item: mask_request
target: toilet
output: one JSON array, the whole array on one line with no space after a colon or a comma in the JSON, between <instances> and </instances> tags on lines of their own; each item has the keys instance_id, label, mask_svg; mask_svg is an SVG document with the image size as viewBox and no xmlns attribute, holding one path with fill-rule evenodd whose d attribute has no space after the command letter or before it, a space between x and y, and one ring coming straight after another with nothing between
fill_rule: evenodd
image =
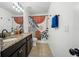
<instances>
[{"instance_id":1,"label":"toilet","mask_svg":"<svg viewBox=\"0 0 79 59\"><path fill-rule=\"evenodd\" d=\"M33 46L37 46L36 45L37 38L33 37Z\"/></svg>"}]
</instances>

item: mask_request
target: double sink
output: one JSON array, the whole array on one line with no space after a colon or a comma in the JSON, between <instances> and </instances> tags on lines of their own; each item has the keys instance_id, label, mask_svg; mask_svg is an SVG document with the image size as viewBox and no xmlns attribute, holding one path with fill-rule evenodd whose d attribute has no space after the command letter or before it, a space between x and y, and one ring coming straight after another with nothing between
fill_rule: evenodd
<instances>
[{"instance_id":1,"label":"double sink","mask_svg":"<svg viewBox=\"0 0 79 59\"><path fill-rule=\"evenodd\" d=\"M22 40L26 37L32 33L22 33L24 34L19 34L15 35L17 34L13 35L12 35L2 39L2 51L13 45L18 42Z\"/></svg>"},{"instance_id":2,"label":"double sink","mask_svg":"<svg viewBox=\"0 0 79 59\"><path fill-rule=\"evenodd\" d=\"M21 38L25 35L23 34L18 34L16 35L17 34L13 35L7 37L3 39L3 43L14 41L21 37Z\"/></svg>"},{"instance_id":3,"label":"double sink","mask_svg":"<svg viewBox=\"0 0 79 59\"><path fill-rule=\"evenodd\" d=\"M14 41L18 38L14 37L8 37L3 39L3 43L10 42L10 41Z\"/></svg>"}]
</instances>

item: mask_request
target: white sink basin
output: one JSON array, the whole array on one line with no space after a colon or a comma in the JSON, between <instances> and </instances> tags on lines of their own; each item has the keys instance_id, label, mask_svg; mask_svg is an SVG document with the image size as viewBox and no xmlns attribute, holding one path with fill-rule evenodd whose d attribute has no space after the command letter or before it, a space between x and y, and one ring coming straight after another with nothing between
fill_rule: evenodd
<instances>
[{"instance_id":1,"label":"white sink basin","mask_svg":"<svg viewBox=\"0 0 79 59\"><path fill-rule=\"evenodd\" d=\"M3 40L3 42L7 42L14 41L18 38L11 38Z\"/></svg>"}]
</instances>

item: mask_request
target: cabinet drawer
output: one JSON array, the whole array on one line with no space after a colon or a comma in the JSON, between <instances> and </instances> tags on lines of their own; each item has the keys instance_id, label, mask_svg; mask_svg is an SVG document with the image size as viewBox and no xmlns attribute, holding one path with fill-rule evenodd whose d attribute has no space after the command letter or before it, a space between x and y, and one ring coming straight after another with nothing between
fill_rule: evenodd
<instances>
[{"instance_id":1,"label":"cabinet drawer","mask_svg":"<svg viewBox=\"0 0 79 59\"><path fill-rule=\"evenodd\" d=\"M10 56L12 57L25 57L26 55L26 44L24 44L21 48L16 51L13 55Z\"/></svg>"}]
</instances>

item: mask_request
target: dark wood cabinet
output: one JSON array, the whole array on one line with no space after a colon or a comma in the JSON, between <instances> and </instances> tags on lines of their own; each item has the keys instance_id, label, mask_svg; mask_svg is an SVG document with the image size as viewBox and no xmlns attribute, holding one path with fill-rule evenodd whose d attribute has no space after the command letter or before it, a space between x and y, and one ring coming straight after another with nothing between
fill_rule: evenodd
<instances>
[{"instance_id":1,"label":"dark wood cabinet","mask_svg":"<svg viewBox=\"0 0 79 59\"><path fill-rule=\"evenodd\" d=\"M17 51L12 55L10 56L12 57L18 57L18 51Z\"/></svg>"},{"instance_id":2,"label":"dark wood cabinet","mask_svg":"<svg viewBox=\"0 0 79 59\"><path fill-rule=\"evenodd\" d=\"M1 52L1 56L4 57L24 57L28 56L32 48L32 41L33 43L32 38L32 34L26 37L20 41L13 45Z\"/></svg>"},{"instance_id":3,"label":"dark wood cabinet","mask_svg":"<svg viewBox=\"0 0 79 59\"><path fill-rule=\"evenodd\" d=\"M26 55L26 44L24 44L21 48L16 51L13 55L10 56L12 57L25 57Z\"/></svg>"},{"instance_id":4,"label":"dark wood cabinet","mask_svg":"<svg viewBox=\"0 0 79 59\"><path fill-rule=\"evenodd\" d=\"M32 39L32 35L31 35L27 37L26 40L26 45L27 43L26 48L26 52L27 56L28 56L32 48L33 43L31 42L33 42Z\"/></svg>"}]
</instances>

